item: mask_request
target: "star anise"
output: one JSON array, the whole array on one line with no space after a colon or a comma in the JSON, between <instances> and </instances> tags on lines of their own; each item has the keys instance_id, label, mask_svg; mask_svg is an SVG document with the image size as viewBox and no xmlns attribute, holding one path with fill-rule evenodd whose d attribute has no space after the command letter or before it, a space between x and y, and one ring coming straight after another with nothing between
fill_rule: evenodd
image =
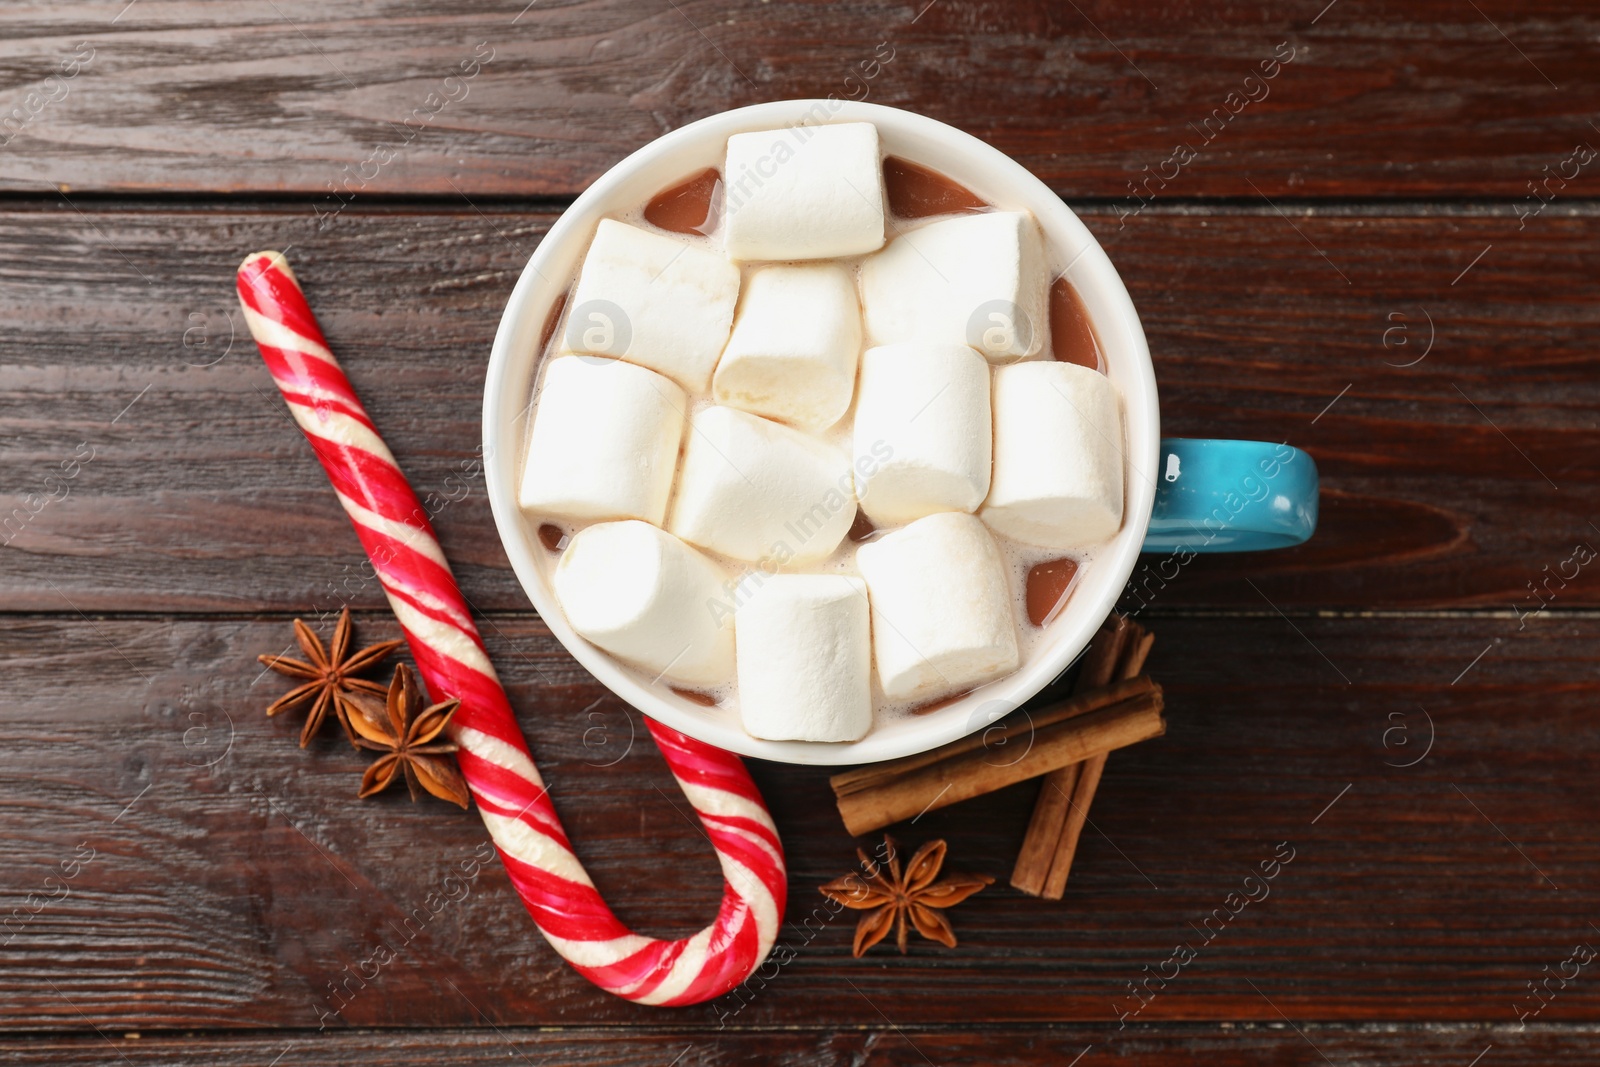
<instances>
[{"instance_id":1,"label":"star anise","mask_svg":"<svg viewBox=\"0 0 1600 1067\"><path fill-rule=\"evenodd\" d=\"M302 749L321 728L331 708L354 747L357 737L350 724L349 694L363 691L381 697L386 691L383 684L354 676L379 664L403 643L399 640L387 641L351 652L352 625L350 612L347 606L342 610L329 648L325 648L318 636L300 619L294 619L296 639L309 662L279 656L261 655L257 659L269 668L289 676L308 680L282 696L265 710L269 717L310 704L299 742Z\"/></svg>"},{"instance_id":2,"label":"star anise","mask_svg":"<svg viewBox=\"0 0 1600 1067\"><path fill-rule=\"evenodd\" d=\"M466 809L470 797L464 779L449 755L457 751L459 746L440 737L461 702L456 698L424 707L425 700L413 670L401 663L396 669L382 709L370 706L366 697L356 697L349 721L359 734L359 746L384 753L364 773L358 797L365 798L385 790L403 775L413 801L420 799L419 786L435 796Z\"/></svg>"},{"instance_id":3,"label":"star anise","mask_svg":"<svg viewBox=\"0 0 1600 1067\"><path fill-rule=\"evenodd\" d=\"M943 839L928 842L916 851L902 875L897 843L885 834L884 849L888 870L858 848L861 869L819 887L822 894L850 909L864 911L854 935L853 956L859 957L885 937L892 926L896 929L898 948L903 955L907 950L907 918L921 936L953 948L958 943L948 919L938 910L954 906L993 882L987 875L953 875L936 882L948 848Z\"/></svg>"}]
</instances>

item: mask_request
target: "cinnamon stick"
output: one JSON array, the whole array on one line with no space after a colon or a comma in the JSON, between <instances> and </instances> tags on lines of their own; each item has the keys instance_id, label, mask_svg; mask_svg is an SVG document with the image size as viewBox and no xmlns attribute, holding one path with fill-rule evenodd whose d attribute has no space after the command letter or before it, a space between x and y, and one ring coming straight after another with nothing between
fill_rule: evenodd
<instances>
[{"instance_id":1,"label":"cinnamon stick","mask_svg":"<svg viewBox=\"0 0 1600 1067\"><path fill-rule=\"evenodd\" d=\"M1130 640L1144 631L1125 616L1113 614L1093 637L1074 687L1074 694L1106 686L1119 677L1118 669Z\"/></svg>"},{"instance_id":2,"label":"cinnamon stick","mask_svg":"<svg viewBox=\"0 0 1600 1067\"><path fill-rule=\"evenodd\" d=\"M1105 754L1085 761L1080 767L1068 805L1068 814L1060 835L1054 845L1043 887L1039 895L1045 899L1058 900L1062 898L1080 837L1088 816L1088 807L1102 777L1106 762Z\"/></svg>"},{"instance_id":3,"label":"cinnamon stick","mask_svg":"<svg viewBox=\"0 0 1600 1067\"><path fill-rule=\"evenodd\" d=\"M1076 692L1070 699L1018 714L932 750L890 761L866 765L833 775L829 780L836 795L843 796L899 779L912 772L966 753L999 747L1033 730L1037 730L1153 690L1156 685L1148 679L1130 678L1116 684L1103 687L1091 692Z\"/></svg>"},{"instance_id":4,"label":"cinnamon stick","mask_svg":"<svg viewBox=\"0 0 1600 1067\"><path fill-rule=\"evenodd\" d=\"M1052 900L1061 899L1090 806L1103 773L1107 752L1087 759L1081 767L1057 771L1046 777L1034 810L1037 818L1043 810L1048 821L1041 821L1037 830L1032 820L1012 875L1012 884L1020 890ZM1139 675L1155 637L1121 616L1116 623L1107 625L1119 635L1116 658L1109 668L1113 677L1124 678ZM1104 660L1087 663L1079 681L1083 685L1090 665L1103 670ZM1052 821L1057 810L1064 812L1059 824Z\"/></svg>"},{"instance_id":5,"label":"cinnamon stick","mask_svg":"<svg viewBox=\"0 0 1600 1067\"><path fill-rule=\"evenodd\" d=\"M1044 776L1026 834L1011 877L1011 884L1022 892L1037 896L1044 892L1046 880L1070 813L1072 800L1081 770L1075 765L1053 771ZM1108 685L1115 676L1134 624L1122 616L1113 614L1093 637L1074 687L1074 694L1082 694Z\"/></svg>"},{"instance_id":6,"label":"cinnamon stick","mask_svg":"<svg viewBox=\"0 0 1600 1067\"><path fill-rule=\"evenodd\" d=\"M1011 884L1016 888L1035 897L1042 894L1054 852L1067 818L1073 793L1082 764L1073 764L1042 776L1041 786L1011 878Z\"/></svg>"},{"instance_id":7,"label":"cinnamon stick","mask_svg":"<svg viewBox=\"0 0 1600 1067\"><path fill-rule=\"evenodd\" d=\"M1076 780L1069 807L1069 812L1046 881L1044 895L1047 899L1060 899L1063 894L1071 864L1092 802L1103 774L1107 753L1085 761ZM1118 666L1118 676L1124 678L1137 676L1143 667L1155 637L1134 624L1132 636L1125 646L1122 662Z\"/></svg>"},{"instance_id":8,"label":"cinnamon stick","mask_svg":"<svg viewBox=\"0 0 1600 1067\"><path fill-rule=\"evenodd\" d=\"M1010 785L1164 733L1162 689L1145 679L1134 680L1148 683L1147 691L1036 729L1024 756L1009 762L997 762L980 741L977 747L905 773L897 777L835 796L848 833L857 836Z\"/></svg>"}]
</instances>

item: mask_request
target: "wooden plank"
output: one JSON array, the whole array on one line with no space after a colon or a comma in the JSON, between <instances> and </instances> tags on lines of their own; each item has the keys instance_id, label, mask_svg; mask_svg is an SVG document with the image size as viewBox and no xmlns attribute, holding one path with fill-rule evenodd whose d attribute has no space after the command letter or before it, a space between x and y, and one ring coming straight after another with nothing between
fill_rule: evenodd
<instances>
[{"instance_id":1,"label":"wooden plank","mask_svg":"<svg viewBox=\"0 0 1600 1067\"><path fill-rule=\"evenodd\" d=\"M1580 1062L1592 1052L1594 1037L1590 1028L1530 1026L1524 1034L1476 1026L1417 1026L1345 1027L1306 1022L1295 1025L1152 1026L1122 1035L1084 1027L1060 1028L867 1029L828 1033L808 1028L752 1032L687 1029L655 1032L568 1029L534 1030L507 1027L436 1031L366 1031L357 1033L175 1036L154 1034L0 1040L0 1064L77 1064L108 1055L108 1044L136 1067L260 1067L282 1054L285 1062L357 1063L375 1060L398 1067L453 1067L515 1057L543 1065L694 1067L753 1062L799 1067L869 1067L925 1061L951 1067L978 1065L1068 1064L1081 1054L1084 1067L1107 1062L1155 1067L1203 1062L1314 1063L1319 1052L1334 1064L1358 1063L1368 1067L1462 1067L1492 1047L1493 1063L1510 1067L1540 1067L1553 1062Z\"/></svg>"},{"instance_id":2,"label":"wooden plank","mask_svg":"<svg viewBox=\"0 0 1600 1067\"><path fill-rule=\"evenodd\" d=\"M1034 796L1023 786L931 814L895 832L908 844L945 836L953 866L1000 879L952 914L961 945L850 959L850 918L830 915L815 887L851 866L854 845L832 811L823 769L756 764L790 856L792 900L779 959L761 986L705 1007L666 1014L600 994L555 959L521 911L495 862L462 883L446 880L483 840L475 815L437 804L414 808L400 794L358 804L353 797L362 760L333 735L306 753L295 747L297 723L259 713L282 684L257 677L254 654L284 647L285 619L0 617L0 655L12 668L0 773L0 917L10 917L0 969L0 1028L59 1031L282 1027L590 1026L785 1027L928 1027L954 1020L1115 1028L1136 1003L1127 991L1188 943L1196 954L1129 1022L1337 1020L1457 1020L1514 1028L1530 983L1558 970L1578 943L1596 943L1584 906L1600 879L1600 812L1587 773L1599 756L1589 679L1600 620L1550 616L1521 632L1498 618L1277 618L1161 619L1150 671L1167 687L1168 736L1118 754L1107 771L1063 902L1045 904L1004 887ZM500 616L488 640L581 855L626 920L656 934L684 934L708 920L719 896L714 863L646 740L629 746L630 718L559 651L537 619ZM1600 1008L1596 986L1578 979L1557 993L1533 1024L1589 1022ZM370 639L395 629L376 612L358 621ZM1260 865L1293 853L1265 884ZM386 943L398 957L383 968L370 963ZM430 908L429 893L457 898Z\"/></svg>"},{"instance_id":3,"label":"wooden plank","mask_svg":"<svg viewBox=\"0 0 1600 1067\"><path fill-rule=\"evenodd\" d=\"M1068 196L1127 198L1136 182L1145 196L1530 196L1529 186L1595 136L1589 124L1600 68L1600 16L1581 3L1489 4L1355 0L1285 9L1212 0L1150 8L1087 0L1077 5L866 0L840 5L795 1L754 7L731 0L642 5L623 0L533 5L507 0L470 14L443 3L286 0L266 9L165 0L108 0L87 12L36 1L7 5L0 28L0 65L5 71L0 179L11 190L291 193L304 212L336 210L340 200L420 192L446 197L572 195L636 147L695 118L757 101L835 95L923 111L993 142Z\"/></svg>"},{"instance_id":4,"label":"wooden plank","mask_svg":"<svg viewBox=\"0 0 1600 1067\"><path fill-rule=\"evenodd\" d=\"M314 610L383 605L345 520L259 361L234 304L231 273L245 251L288 246L334 347L426 502L470 600L484 610L526 608L494 532L476 463L483 371L501 305L549 214L352 210L327 234L295 211L59 210L0 213L0 433L7 435L0 589L11 610L157 611ZM1600 583L1566 565L1578 543L1600 544L1587 507L1600 481L1600 425L1591 400L1600 365L1592 340L1598 316L1587 282L1600 267L1600 219L1548 214L1519 231L1514 215L1239 212L1201 215L1150 211L1122 225L1110 211L1087 216L1127 280L1155 351L1167 434L1287 440L1310 449L1323 469L1322 527L1313 544L1286 553L1200 559L1147 556L1128 609L1501 608L1600 604Z\"/></svg>"}]
</instances>

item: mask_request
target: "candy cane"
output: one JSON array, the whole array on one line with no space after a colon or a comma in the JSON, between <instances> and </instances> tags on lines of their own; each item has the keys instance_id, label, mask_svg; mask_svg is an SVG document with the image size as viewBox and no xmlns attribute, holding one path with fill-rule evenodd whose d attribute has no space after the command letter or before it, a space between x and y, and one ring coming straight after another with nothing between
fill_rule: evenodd
<instances>
[{"instance_id":1,"label":"candy cane","mask_svg":"<svg viewBox=\"0 0 1600 1067\"><path fill-rule=\"evenodd\" d=\"M726 884L715 923L688 939L667 942L635 934L614 917L574 853L436 538L428 517L329 349L286 259L275 251L247 256L238 272L237 283L245 318L277 386L329 477L375 569L433 699L461 698L451 729L465 778L514 885L544 937L579 973L609 992L640 1003L685 1006L718 997L746 979L768 956L787 900L785 864L776 828L740 758L647 719L646 723L716 850Z\"/></svg>"}]
</instances>

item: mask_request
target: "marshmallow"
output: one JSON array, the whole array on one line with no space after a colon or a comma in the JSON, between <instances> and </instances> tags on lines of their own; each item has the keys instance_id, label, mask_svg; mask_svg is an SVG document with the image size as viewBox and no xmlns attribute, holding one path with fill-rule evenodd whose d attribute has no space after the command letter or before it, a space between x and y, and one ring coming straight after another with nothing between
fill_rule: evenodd
<instances>
[{"instance_id":1,"label":"marshmallow","mask_svg":"<svg viewBox=\"0 0 1600 1067\"><path fill-rule=\"evenodd\" d=\"M863 737L872 726L871 643L867 588L860 578L834 575L777 575L766 580L735 616L738 699L744 727L752 736L774 740L851 741Z\"/></svg>"},{"instance_id":2,"label":"marshmallow","mask_svg":"<svg viewBox=\"0 0 1600 1067\"><path fill-rule=\"evenodd\" d=\"M576 632L612 655L650 674L693 686L725 685L734 671L734 634L728 612L716 610L724 597L722 572L712 561L678 539L646 523L634 520L590 525L574 535L555 568L552 584L563 613Z\"/></svg>"},{"instance_id":3,"label":"marshmallow","mask_svg":"<svg viewBox=\"0 0 1600 1067\"><path fill-rule=\"evenodd\" d=\"M994 469L989 495L979 514L998 533L1017 540L1054 548L1071 548L1107 540L1120 529L1123 505L1124 454L1119 399L1114 385L1099 371L1068 363L1035 361L997 369L994 386Z\"/></svg>"},{"instance_id":4,"label":"marshmallow","mask_svg":"<svg viewBox=\"0 0 1600 1067\"><path fill-rule=\"evenodd\" d=\"M839 265L772 265L753 272L746 283L732 335L715 370L713 389L716 402L813 430L823 430L837 422L851 404L861 340L860 311L853 276Z\"/></svg>"},{"instance_id":5,"label":"marshmallow","mask_svg":"<svg viewBox=\"0 0 1600 1067\"><path fill-rule=\"evenodd\" d=\"M856 492L862 508L877 527L900 525L939 511L975 511L989 491L991 455L990 376L988 362L970 347L914 342L871 348L863 356L853 435Z\"/></svg>"},{"instance_id":6,"label":"marshmallow","mask_svg":"<svg viewBox=\"0 0 1600 1067\"><path fill-rule=\"evenodd\" d=\"M783 565L817 562L829 556L845 536L856 517L849 458L844 452L794 429L728 407L712 406L695 413L691 418L667 529L688 542L739 560Z\"/></svg>"},{"instance_id":7,"label":"marshmallow","mask_svg":"<svg viewBox=\"0 0 1600 1067\"><path fill-rule=\"evenodd\" d=\"M858 548L856 560L870 592L876 668L881 689L890 701L927 700L976 686L1016 670L1019 663L1013 597L999 551L981 522L970 515L948 512L931 515Z\"/></svg>"},{"instance_id":8,"label":"marshmallow","mask_svg":"<svg viewBox=\"0 0 1600 1067\"><path fill-rule=\"evenodd\" d=\"M884 200L877 130L871 123L844 123L737 134L729 138L723 175L725 204L724 246L728 256L736 260L802 260L856 255L878 250L884 243Z\"/></svg>"},{"instance_id":9,"label":"marshmallow","mask_svg":"<svg viewBox=\"0 0 1600 1067\"><path fill-rule=\"evenodd\" d=\"M638 518L658 525L664 520L684 426L685 393L677 385L652 371L622 361L566 355L551 359L545 367L519 491L519 505L533 515L580 521Z\"/></svg>"},{"instance_id":10,"label":"marshmallow","mask_svg":"<svg viewBox=\"0 0 1600 1067\"><path fill-rule=\"evenodd\" d=\"M619 357L666 375L691 392L707 391L716 361L727 340L740 285L739 269L710 249L607 219L601 220L568 303L564 342L575 351Z\"/></svg>"},{"instance_id":11,"label":"marshmallow","mask_svg":"<svg viewBox=\"0 0 1600 1067\"><path fill-rule=\"evenodd\" d=\"M1023 212L987 212L937 221L901 235L861 265L861 285L868 345L879 345L914 340L945 344L967 344L995 362L1008 362L1044 351L1048 338L1048 276L1040 233L1031 215Z\"/></svg>"}]
</instances>

